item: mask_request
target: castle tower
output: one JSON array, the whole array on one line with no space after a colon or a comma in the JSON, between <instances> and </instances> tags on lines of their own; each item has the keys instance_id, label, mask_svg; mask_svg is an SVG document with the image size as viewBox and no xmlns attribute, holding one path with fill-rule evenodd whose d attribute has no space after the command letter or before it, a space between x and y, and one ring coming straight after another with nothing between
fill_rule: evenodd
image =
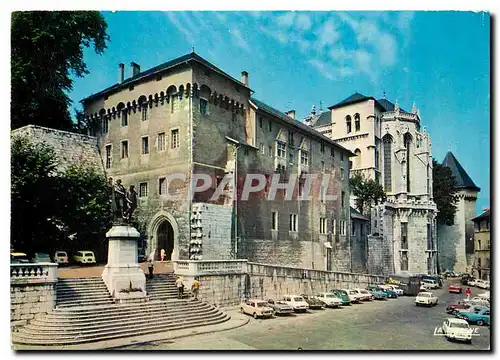
<instances>
[{"instance_id":1,"label":"castle tower","mask_svg":"<svg viewBox=\"0 0 500 360\"><path fill-rule=\"evenodd\" d=\"M446 154L442 165L449 167L456 181L457 208L453 225L449 226L442 224L438 224L438 256L440 271L448 270L458 272L470 272L474 262L474 243L473 239L474 229L474 224L471 219L475 218L477 196L480 188L475 185L473 181L451 151Z\"/></svg>"}]
</instances>

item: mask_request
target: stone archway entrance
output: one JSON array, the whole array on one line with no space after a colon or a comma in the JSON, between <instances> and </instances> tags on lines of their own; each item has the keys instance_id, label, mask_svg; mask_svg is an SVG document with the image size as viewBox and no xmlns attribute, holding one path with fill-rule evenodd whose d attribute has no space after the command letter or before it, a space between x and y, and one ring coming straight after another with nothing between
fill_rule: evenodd
<instances>
[{"instance_id":1,"label":"stone archway entrance","mask_svg":"<svg viewBox=\"0 0 500 360\"><path fill-rule=\"evenodd\" d=\"M157 242L157 250L155 256L155 260L161 260L161 249L165 249L165 260L171 260L172 252L174 248L174 230L170 222L166 219L161 222L157 228L156 236Z\"/></svg>"}]
</instances>

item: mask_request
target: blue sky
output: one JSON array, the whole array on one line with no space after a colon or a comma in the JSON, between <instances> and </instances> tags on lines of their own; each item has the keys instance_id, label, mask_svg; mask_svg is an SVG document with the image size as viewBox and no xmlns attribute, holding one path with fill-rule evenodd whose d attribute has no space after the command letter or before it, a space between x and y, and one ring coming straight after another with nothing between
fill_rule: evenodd
<instances>
[{"instance_id":1,"label":"blue sky","mask_svg":"<svg viewBox=\"0 0 500 360\"><path fill-rule=\"evenodd\" d=\"M117 82L119 62L125 63L127 76L131 61L139 63L144 70L189 52L194 46L197 53L236 78L245 70L249 72L250 87L255 91L254 96L281 110L296 109L298 119L308 115L312 105L328 107L356 92L380 98L385 90L389 100L410 111L414 101L420 111L422 123L431 134L434 156L440 163L450 148L480 189L477 211L490 204L490 26L488 13L458 12L209 12L105 12L105 16L111 40L105 53L100 57L89 50L85 52L85 60L91 73L82 79L75 79L74 89L70 95L77 108L81 99Z\"/></svg>"}]
</instances>

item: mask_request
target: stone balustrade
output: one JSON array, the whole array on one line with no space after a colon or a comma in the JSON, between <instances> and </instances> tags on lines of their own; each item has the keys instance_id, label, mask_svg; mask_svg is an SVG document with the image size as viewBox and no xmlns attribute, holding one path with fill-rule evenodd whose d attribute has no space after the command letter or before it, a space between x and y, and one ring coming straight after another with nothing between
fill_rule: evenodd
<instances>
[{"instance_id":1,"label":"stone balustrade","mask_svg":"<svg viewBox=\"0 0 500 360\"><path fill-rule=\"evenodd\" d=\"M58 264L54 263L27 263L23 264L10 264L10 272L11 284L36 284L57 283L57 272Z\"/></svg>"},{"instance_id":2,"label":"stone balustrade","mask_svg":"<svg viewBox=\"0 0 500 360\"><path fill-rule=\"evenodd\" d=\"M185 276L219 275L224 274L244 274L247 270L247 260L179 260L174 262L174 270L176 275Z\"/></svg>"}]
</instances>

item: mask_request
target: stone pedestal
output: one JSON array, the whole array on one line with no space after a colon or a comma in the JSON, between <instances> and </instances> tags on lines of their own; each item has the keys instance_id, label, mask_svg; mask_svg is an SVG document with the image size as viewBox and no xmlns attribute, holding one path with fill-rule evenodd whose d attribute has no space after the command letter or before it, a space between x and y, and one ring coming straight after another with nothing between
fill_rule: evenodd
<instances>
[{"instance_id":1,"label":"stone pedestal","mask_svg":"<svg viewBox=\"0 0 500 360\"><path fill-rule=\"evenodd\" d=\"M137 242L140 236L139 232L133 227L125 225L114 225L106 234L108 241L108 262L102 274L102 278L106 285L108 290L115 300L119 302L137 302L146 300L146 280L145 275L138 263L138 247Z\"/></svg>"}]
</instances>

